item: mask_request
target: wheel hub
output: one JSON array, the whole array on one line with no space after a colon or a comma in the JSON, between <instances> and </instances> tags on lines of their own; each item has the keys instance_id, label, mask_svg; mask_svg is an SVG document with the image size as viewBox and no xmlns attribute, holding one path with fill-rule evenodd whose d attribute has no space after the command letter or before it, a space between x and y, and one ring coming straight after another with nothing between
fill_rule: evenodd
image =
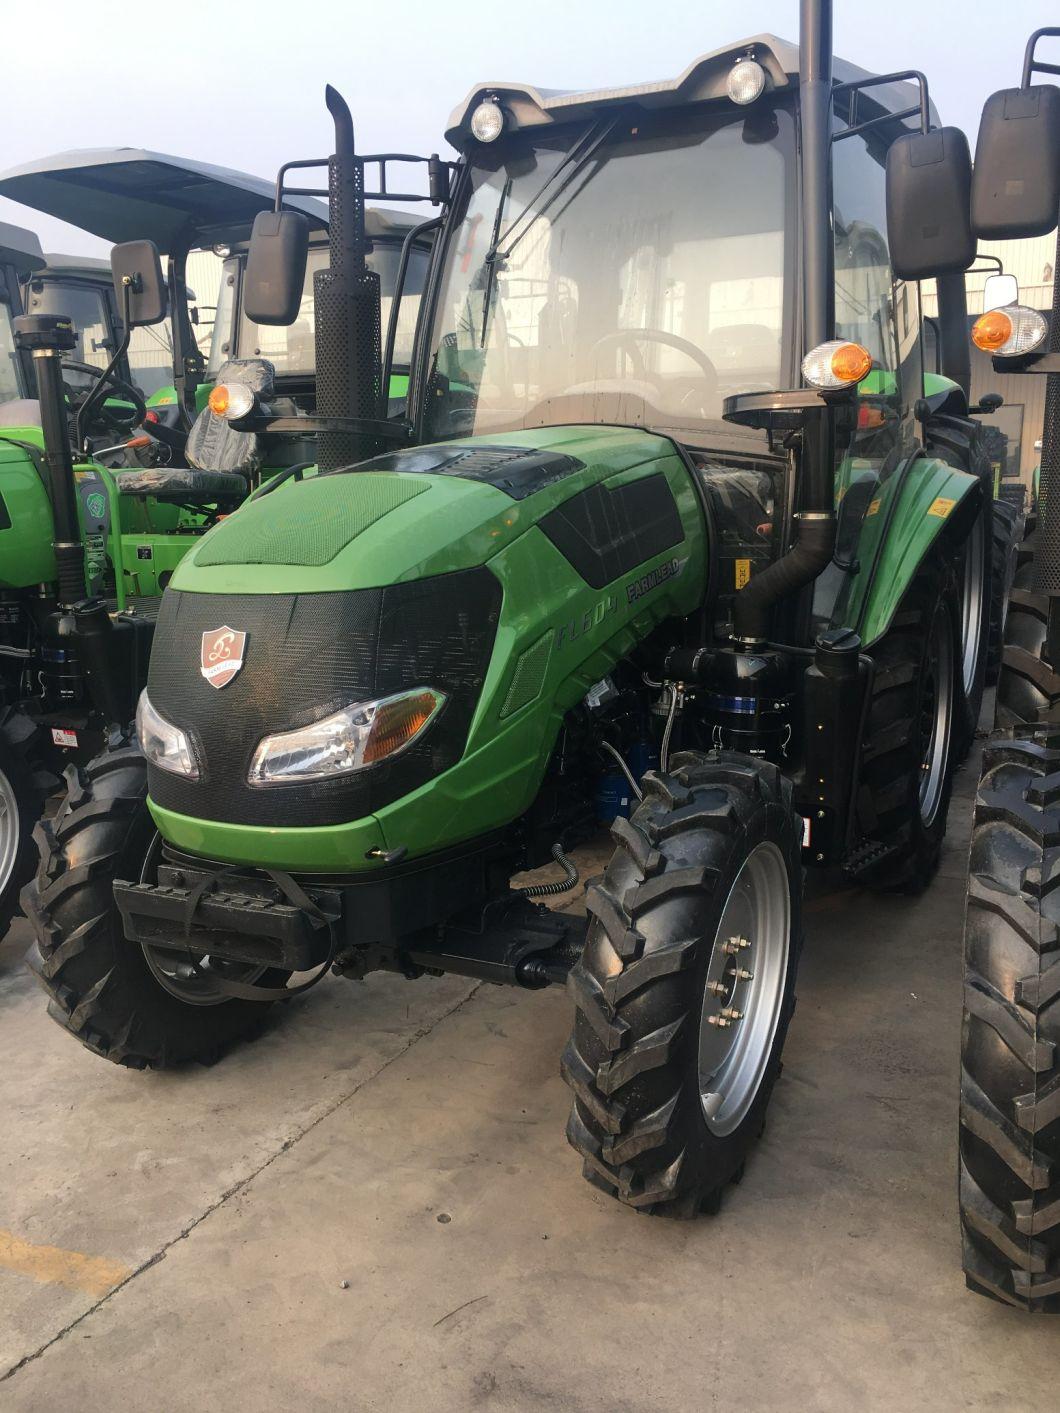
<instances>
[{"instance_id":1,"label":"wheel hub","mask_svg":"<svg viewBox=\"0 0 1060 1413\"><path fill-rule=\"evenodd\" d=\"M9 885L14 870L19 848L21 828L18 806L13 786L7 776L0 770L0 894Z\"/></svg>"},{"instance_id":2,"label":"wheel hub","mask_svg":"<svg viewBox=\"0 0 1060 1413\"><path fill-rule=\"evenodd\" d=\"M701 1103L706 1124L719 1136L732 1132L744 1118L763 1081L780 1018L786 982L790 945L791 911L787 872L783 855L775 844L763 841L751 851L735 878L720 919L707 972L699 1040L699 1079Z\"/></svg>"}]
</instances>

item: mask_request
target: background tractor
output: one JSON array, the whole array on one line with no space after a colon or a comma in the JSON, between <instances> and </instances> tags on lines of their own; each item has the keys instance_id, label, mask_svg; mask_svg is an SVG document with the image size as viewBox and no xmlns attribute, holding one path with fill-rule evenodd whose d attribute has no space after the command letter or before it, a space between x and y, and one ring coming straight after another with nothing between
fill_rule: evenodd
<instances>
[{"instance_id":1,"label":"background tractor","mask_svg":"<svg viewBox=\"0 0 1060 1413\"><path fill-rule=\"evenodd\" d=\"M256 212L272 208L273 186L256 178L128 148L47 158L0 179L4 192L57 217L74 218L88 232L122 239L138 232L142 267L131 322L122 314L122 284L102 262L52 256L46 263L35 237L12 227L1 227L5 301L0 306L2 346L8 352L0 401L0 929L6 928L22 886L35 866L32 829L68 760L85 761L97 752L112 720L131 716L145 670L157 600L180 558L218 517L233 510L260 481L264 470L296 468L314 455L304 414L315 407L313 360L277 369L251 344L254 330L242 314L239 291L249 228ZM417 223L384 209L365 216L372 243L367 258L380 269L387 296L403 262L412 286L421 283L429 237L406 239ZM196 342L197 313L185 279L188 252L223 241L225 290L213 329L212 349L218 352L209 370ZM61 409L51 408L53 438L59 445L47 446L34 368L49 353L25 342L47 337L46 328L61 344ZM273 417L268 437L233 430L207 403L213 379L224 379L224 403L266 401ZM61 599L56 581L57 506L65 505L71 487L75 516L62 533L77 541L84 568L73 571ZM64 641L82 620L73 607L86 598L94 603L92 667L83 648ZM328 207L311 197L297 201L311 225L310 250L319 250L317 231L326 229ZM129 366L129 343L158 349L141 388L142 358L135 371ZM15 319L24 314L37 321L37 332L16 348ZM403 396L407 370L396 360L395 389ZM167 277L161 280L157 246L169 252ZM155 303L150 320L140 317L149 291ZM122 631L99 628L105 617Z\"/></svg>"},{"instance_id":2,"label":"background tractor","mask_svg":"<svg viewBox=\"0 0 1060 1413\"><path fill-rule=\"evenodd\" d=\"M976 345L993 354L995 370L1048 378L1037 512L1021 551L1006 624L994 733L985 747L970 848L966 922L960 1118L960 1199L964 1268L969 1288L1027 1311L1060 1312L1060 962L1057 781L1060 764L1060 266L1055 266L1052 321L1016 302L982 315L972 330ZM971 195L972 220L978 236L995 239L1045 235L1056 227L1060 210L1060 88L1035 76L1060 74L1060 65L1038 54L1042 39L1060 39L1060 27L1038 30L1028 41L1021 84L988 98L981 120Z\"/></svg>"},{"instance_id":3,"label":"background tractor","mask_svg":"<svg viewBox=\"0 0 1060 1413\"><path fill-rule=\"evenodd\" d=\"M393 339L382 340L379 282L366 264L365 197L390 192L389 157L358 154L348 108L331 88L329 267L315 274L317 465L273 484L193 544L164 592L138 725L78 772L55 818L41 827L42 866L25 895L51 1015L98 1055L138 1068L211 1057L252 1027L261 1007L334 973L462 974L531 990L566 981L576 1012L562 1070L575 1095L568 1133L589 1179L636 1209L687 1216L716 1206L761 1131L795 997L803 866L838 867L879 889L922 889L936 869L956 759L976 717L987 643L990 500L967 402L963 275L976 249L968 223L969 148L961 132L937 127L922 74L871 75L832 58L830 6L805 0L800 47L760 35L700 57L676 79L581 95L497 82L474 88L446 132L462 159L437 229L402 415L389 415ZM244 308L257 325L287 327L298 314L309 235L304 219L280 208L287 171L280 171L276 210L256 218L244 279ZM613 820L615 852L583 918L546 910L534 895L567 893L578 877L567 852L594 830L602 782L618 767L636 804ZM940 276L943 379L924 384L918 280ZM565 876L542 888L512 887L512 876L554 856ZM266 433L269 416L256 408L235 423Z\"/></svg>"}]
</instances>

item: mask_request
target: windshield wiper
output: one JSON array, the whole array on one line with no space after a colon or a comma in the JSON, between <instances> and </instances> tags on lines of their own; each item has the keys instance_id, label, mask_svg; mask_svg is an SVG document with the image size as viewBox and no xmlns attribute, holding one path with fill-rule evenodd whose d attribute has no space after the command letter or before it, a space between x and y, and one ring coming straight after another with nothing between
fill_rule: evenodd
<instances>
[{"instance_id":1,"label":"windshield wiper","mask_svg":"<svg viewBox=\"0 0 1060 1413\"><path fill-rule=\"evenodd\" d=\"M513 183L513 178L508 176L501 191L491 234L491 244L484 258L486 272L483 288L483 305L480 342L480 347L485 348L493 286L495 281L495 265L494 260L502 217Z\"/></svg>"},{"instance_id":2,"label":"windshield wiper","mask_svg":"<svg viewBox=\"0 0 1060 1413\"><path fill-rule=\"evenodd\" d=\"M503 235L496 237L485 257L486 261L492 263L499 257L506 260L540 217L546 213L593 156L615 127L618 119L613 117L610 121L592 126L566 155ZM522 221L526 222L524 228L512 237ZM548 199L541 201L547 191Z\"/></svg>"},{"instance_id":3,"label":"windshield wiper","mask_svg":"<svg viewBox=\"0 0 1060 1413\"><path fill-rule=\"evenodd\" d=\"M503 234L499 234L500 222L513 180L508 177L500 198L490 246L484 257L486 274L480 347L485 347L492 293L498 260L506 261L520 242L530 231L539 218L546 214L591 159L619 122L616 116L609 121L592 126L570 150Z\"/></svg>"}]
</instances>

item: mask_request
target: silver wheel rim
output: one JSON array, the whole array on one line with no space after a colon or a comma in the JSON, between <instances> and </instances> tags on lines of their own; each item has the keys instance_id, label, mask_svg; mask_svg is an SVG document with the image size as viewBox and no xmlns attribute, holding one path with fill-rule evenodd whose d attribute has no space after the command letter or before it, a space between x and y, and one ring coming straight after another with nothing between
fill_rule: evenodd
<instances>
[{"instance_id":1,"label":"silver wheel rim","mask_svg":"<svg viewBox=\"0 0 1060 1413\"><path fill-rule=\"evenodd\" d=\"M920 768L919 805L922 823L929 828L936 819L942 799L949 757L954 683L954 645L951 618L944 604L939 602L931 627L923 678L920 708L921 736L924 746Z\"/></svg>"},{"instance_id":2,"label":"silver wheel rim","mask_svg":"<svg viewBox=\"0 0 1060 1413\"><path fill-rule=\"evenodd\" d=\"M962 592L962 679L965 695L972 693L980 657L983 637L985 543L985 521L978 517L966 542Z\"/></svg>"},{"instance_id":3,"label":"silver wheel rim","mask_svg":"<svg viewBox=\"0 0 1060 1413\"><path fill-rule=\"evenodd\" d=\"M784 999L790 950L791 908L788 874L783 854L775 844L763 841L749 853L734 881L720 919L707 972L699 1037L699 1082L702 1110L707 1127L720 1136L732 1133L744 1119L763 1083L779 1024Z\"/></svg>"},{"instance_id":4,"label":"silver wheel rim","mask_svg":"<svg viewBox=\"0 0 1060 1413\"><path fill-rule=\"evenodd\" d=\"M220 964L224 968L211 975L211 958L206 954L201 954L192 949L185 953L175 949L155 947L141 941L141 947L149 970L164 990L185 1004L196 1006L213 1006L223 1004L234 999L218 985L221 977L252 985L257 982L267 969L263 966L248 964L242 967L231 963ZM156 832L145 859L140 878L140 882L151 882L155 878L162 842L160 834Z\"/></svg>"},{"instance_id":5,"label":"silver wheel rim","mask_svg":"<svg viewBox=\"0 0 1060 1413\"><path fill-rule=\"evenodd\" d=\"M10 884L15 867L20 844L21 828L18 805L14 788L4 772L0 770L0 894L4 893Z\"/></svg>"}]
</instances>

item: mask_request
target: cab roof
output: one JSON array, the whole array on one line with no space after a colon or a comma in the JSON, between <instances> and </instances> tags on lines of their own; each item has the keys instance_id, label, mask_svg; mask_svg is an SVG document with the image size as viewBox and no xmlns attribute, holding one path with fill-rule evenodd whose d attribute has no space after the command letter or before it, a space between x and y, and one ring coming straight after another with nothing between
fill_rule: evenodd
<instances>
[{"instance_id":1,"label":"cab roof","mask_svg":"<svg viewBox=\"0 0 1060 1413\"><path fill-rule=\"evenodd\" d=\"M607 107L634 104L648 108L665 108L727 98L726 79L734 63L741 57L753 57L766 71L766 92L797 88L799 69L799 46L773 35L759 34L699 56L674 78L592 91L541 89L521 83L506 81L477 84L451 113L445 138L460 151L474 143L470 129L470 117L480 102L493 96L505 106L512 126L522 129L575 121ZM875 111L896 113L919 104L917 86L904 82L877 86L867 91L863 98L865 116L873 116ZM869 72L836 57L833 62L833 75L837 84L870 77Z\"/></svg>"},{"instance_id":2,"label":"cab roof","mask_svg":"<svg viewBox=\"0 0 1060 1413\"><path fill-rule=\"evenodd\" d=\"M152 239L165 254L182 245L205 246L247 238L255 215L274 206L274 183L248 174L158 152L124 147L112 149L75 150L50 156L0 173L0 194L115 243L138 239ZM302 211L318 227L328 226L327 204L312 197L288 197L284 206Z\"/></svg>"}]
</instances>

